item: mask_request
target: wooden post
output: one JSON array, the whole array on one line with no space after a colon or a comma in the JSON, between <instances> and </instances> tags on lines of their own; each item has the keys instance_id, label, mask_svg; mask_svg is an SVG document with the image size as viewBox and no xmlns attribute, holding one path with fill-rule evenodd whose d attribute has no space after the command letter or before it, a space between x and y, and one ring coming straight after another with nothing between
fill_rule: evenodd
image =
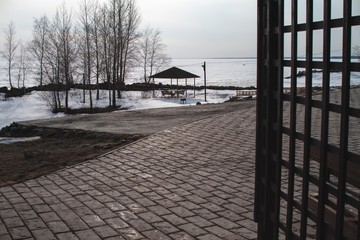
<instances>
[{"instance_id":1,"label":"wooden post","mask_svg":"<svg viewBox=\"0 0 360 240\"><path fill-rule=\"evenodd\" d=\"M186 96L187 98L187 77L185 80L185 86Z\"/></svg>"},{"instance_id":2,"label":"wooden post","mask_svg":"<svg viewBox=\"0 0 360 240\"><path fill-rule=\"evenodd\" d=\"M194 99L195 97L195 91L196 87L195 82L195 77L194 80Z\"/></svg>"},{"instance_id":3,"label":"wooden post","mask_svg":"<svg viewBox=\"0 0 360 240\"><path fill-rule=\"evenodd\" d=\"M177 81L177 86L176 90L177 94L177 98L179 98L179 94L178 85L178 78Z\"/></svg>"}]
</instances>

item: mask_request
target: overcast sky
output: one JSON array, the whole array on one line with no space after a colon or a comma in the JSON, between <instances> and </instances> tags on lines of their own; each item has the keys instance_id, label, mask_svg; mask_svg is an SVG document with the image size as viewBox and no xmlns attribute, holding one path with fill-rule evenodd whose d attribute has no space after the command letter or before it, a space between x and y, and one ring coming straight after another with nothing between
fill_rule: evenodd
<instances>
[{"instance_id":1,"label":"overcast sky","mask_svg":"<svg viewBox=\"0 0 360 240\"><path fill-rule=\"evenodd\" d=\"M200 58L223 57L255 57L256 53L257 1L253 0L136 0L142 19L141 29L148 25L161 31L163 41L167 46L167 53L173 58ZM58 6L63 2L70 8L76 11L82 0L0 0L0 49L3 48L4 37L3 30L11 20L15 23L17 38L27 42L31 37L33 18L38 18L45 14L49 17L53 16ZM332 34L332 44L331 48L334 55L340 55L342 47L341 38L342 33L341 29L333 29ZM314 50L321 55L323 39L321 31L314 31ZM342 16L342 1L332 1L332 18L338 18ZM322 1L316 1L314 8L314 17L316 21L321 21L323 10ZM360 26L353 27L352 45L360 45ZM305 22L305 0L300 0L299 5L299 22ZM305 54L305 41L305 33L300 33L299 55ZM285 23L290 25L290 0L286 0L285 5ZM353 15L360 15L360 1L353 1ZM289 33L285 37L285 55L288 56L290 52L290 42ZM109 0L97 0L102 3Z\"/></svg>"},{"instance_id":2,"label":"overcast sky","mask_svg":"<svg viewBox=\"0 0 360 240\"><path fill-rule=\"evenodd\" d=\"M219 57L251 57L256 56L256 9L257 1L253 0L137 0L137 4L142 18L142 28L148 25L161 31L163 41L167 46L167 53L173 58L196 58ZM3 48L4 36L3 31L12 19L15 25L17 38L26 41L30 39L32 30L33 18L38 18L44 14L49 17L54 15L56 9L64 0L0 0L0 48ZM78 6L81 0L65 0L66 5L75 10ZM107 0L99 0L99 2L104 2Z\"/></svg>"}]
</instances>

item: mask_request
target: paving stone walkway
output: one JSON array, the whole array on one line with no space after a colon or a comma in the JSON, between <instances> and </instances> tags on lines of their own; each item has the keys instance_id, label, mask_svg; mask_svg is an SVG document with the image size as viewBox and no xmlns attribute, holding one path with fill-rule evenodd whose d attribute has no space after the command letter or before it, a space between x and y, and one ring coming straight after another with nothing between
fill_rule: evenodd
<instances>
[{"instance_id":1,"label":"paving stone walkway","mask_svg":"<svg viewBox=\"0 0 360 240\"><path fill-rule=\"evenodd\" d=\"M52 173L36 179L6 187L0 188L0 239L83 239L87 240L98 239L191 239L208 240L225 239L229 240L244 239L256 239L256 224L252 221L255 167L255 107L216 116L181 126L175 127L150 136L127 146L87 162Z\"/></svg>"}]
</instances>

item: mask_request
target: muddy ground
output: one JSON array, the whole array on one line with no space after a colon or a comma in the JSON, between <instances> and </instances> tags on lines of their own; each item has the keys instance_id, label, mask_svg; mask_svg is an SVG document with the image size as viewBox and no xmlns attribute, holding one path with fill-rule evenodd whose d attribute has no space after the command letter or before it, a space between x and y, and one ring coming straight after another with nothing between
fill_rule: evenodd
<instances>
[{"instance_id":1,"label":"muddy ground","mask_svg":"<svg viewBox=\"0 0 360 240\"><path fill-rule=\"evenodd\" d=\"M40 136L40 139L34 141L20 142L9 144L0 144L0 187L23 181L28 179L32 179L53 171L91 159L110 151L139 139L145 135L132 134L134 135L123 134L95 133L90 131L78 130L68 130L48 128L21 126L14 124L9 127L3 129L0 135L10 137L31 137Z\"/></svg>"}]
</instances>

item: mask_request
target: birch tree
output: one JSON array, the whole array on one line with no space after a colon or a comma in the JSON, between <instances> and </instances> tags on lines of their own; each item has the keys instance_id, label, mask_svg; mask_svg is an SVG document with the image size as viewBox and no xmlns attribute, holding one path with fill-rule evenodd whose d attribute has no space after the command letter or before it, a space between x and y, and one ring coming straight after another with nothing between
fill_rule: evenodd
<instances>
[{"instance_id":1,"label":"birch tree","mask_svg":"<svg viewBox=\"0 0 360 240\"><path fill-rule=\"evenodd\" d=\"M21 43L20 46L20 51L18 59L17 70L18 68L17 82L18 88L24 88L25 88L25 83L29 65L29 61L28 50L27 46ZM21 83L21 87L20 87L20 83Z\"/></svg>"},{"instance_id":2,"label":"birch tree","mask_svg":"<svg viewBox=\"0 0 360 240\"><path fill-rule=\"evenodd\" d=\"M72 14L66 8L65 3L58 8L55 16L53 26L54 36L54 40L58 45L59 49L58 62L59 66L58 73L58 77L65 86L65 111L69 111L69 92L70 88L73 83L74 68L76 57L76 49L75 34L72 27Z\"/></svg>"},{"instance_id":3,"label":"birch tree","mask_svg":"<svg viewBox=\"0 0 360 240\"><path fill-rule=\"evenodd\" d=\"M5 41L4 47L4 51L1 52L2 57L6 60L7 64L7 69L8 77L10 88L13 88L12 81L12 70L14 66L16 54L16 51L19 45L19 43L15 38L16 33L15 31L15 27L12 21L8 24L8 25L6 29L4 29Z\"/></svg>"},{"instance_id":4,"label":"birch tree","mask_svg":"<svg viewBox=\"0 0 360 240\"><path fill-rule=\"evenodd\" d=\"M143 32L138 46L139 58L139 64L141 65L143 73L143 79L147 84L151 80L147 78L152 75L168 65L171 61L167 54L165 54L165 50L166 46L162 42L161 36L161 32L157 29L153 29L148 26Z\"/></svg>"},{"instance_id":5,"label":"birch tree","mask_svg":"<svg viewBox=\"0 0 360 240\"><path fill-rule=\"evenodd\" d=\"M45 71L45 58L46 50L49 39L49 23L50 25L49 20L46 15L43 15L42 17L38 19L34 18L33 31L33 37L30 43L29 50L34 60L35 65L37 69L35 73L38 75L38 80L41 87L44 83Z\"/></svg>"},{"instance_id":6,"label":"birch tree","mask_svg":"<svg viewBox=\"0 0 360 240\"><path fill-rule=\"evenodd\" d=\"M95 68L96 88L96 99L99 100L99 82L101 71L101 50L100 33L101 19L101 15L100 8L98 2L95 2L91 18L93 23L93 27L91 32L93 39L94 43L95 63Z\"/></svg>"},{"instance_id":7,"label":"birch tree","mask_svg":"<svg viewBox=\"0 0 360 240\"><path fill-rule=\"evenodd\" d=\"M86 81L87 87L88 85L89 94L90 108L93 109L92 92L91 80L93 61L93 56L92 52L93 48L91 32L94 24L91 21L92 12L93 4L90 3L89 0L83 0L81 5L81 9L79 14L79 18L81 27L81 43L80 43L82 51L83 61L83 66L84 74L83 72L84 84ZM84 86L85 89L85 83Z\"/></svg>"},{"instance_id":8,"label":"birch tree","mask_svg":"<svg viewBox=\"0 0 360 240\"><path fill-rule=\"evenodd\" d=\"M116 107L116 90L117 92L117 97L121 99L121 89L125 82L126 77L131 65L131 61L134 57L134 45L138 36L137 29L140 22L140 19L135 0L111 0L107 13L107 26L109 26L107 44L108 42L108 55L107 64L111 63L111 67L108 70L111 76L112 98L112 106Z\"/></svg>"}]
</instances>

